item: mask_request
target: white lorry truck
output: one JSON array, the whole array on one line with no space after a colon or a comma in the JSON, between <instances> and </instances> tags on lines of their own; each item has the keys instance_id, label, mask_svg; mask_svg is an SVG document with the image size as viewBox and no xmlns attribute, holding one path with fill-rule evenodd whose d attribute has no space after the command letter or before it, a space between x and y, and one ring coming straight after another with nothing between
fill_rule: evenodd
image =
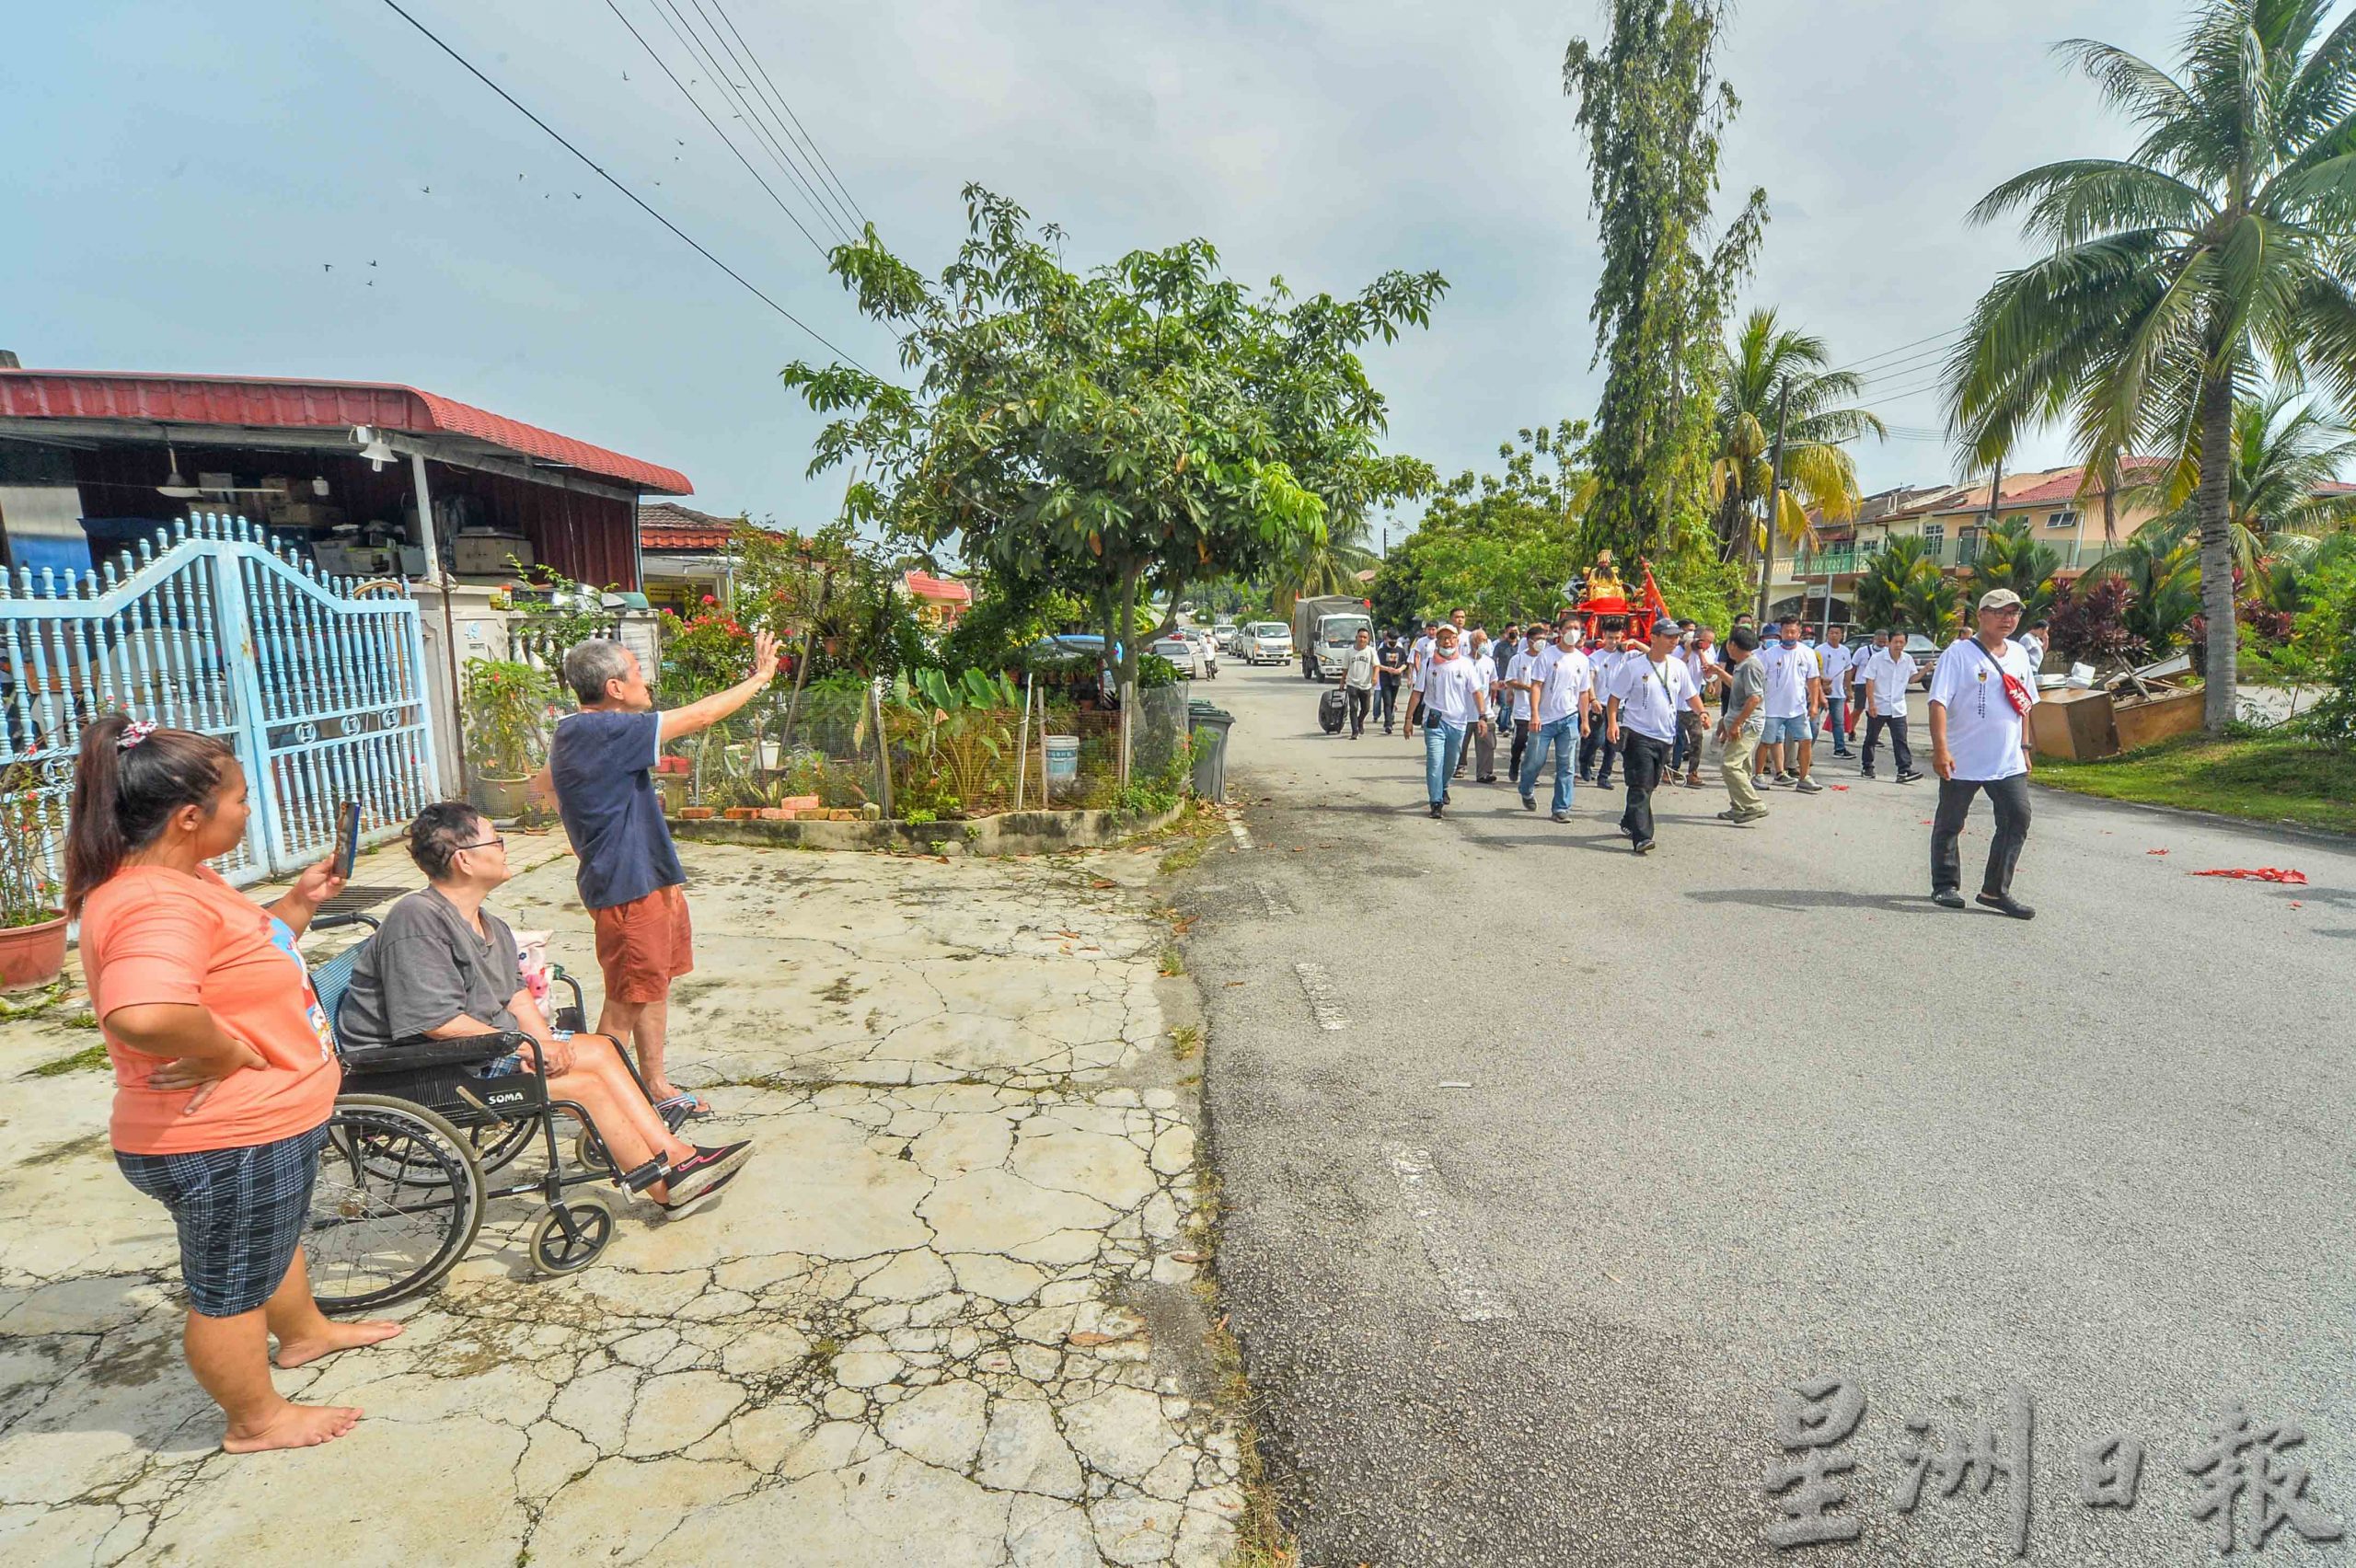
<instances>
[{"instance_id":1,"label":"white lorry truck","mask_svg":"<svg viewBox=\"0 0 2356 1568\"><path fill-rule=\"evenodd\" d=\"M1297 600L1293 612L1292 639L1304 679L1329 680L1339 677L1358 629L1371 630L1371 618L1363 599L1346 596L1324 596Z\"/></svg>"}]
</instances>

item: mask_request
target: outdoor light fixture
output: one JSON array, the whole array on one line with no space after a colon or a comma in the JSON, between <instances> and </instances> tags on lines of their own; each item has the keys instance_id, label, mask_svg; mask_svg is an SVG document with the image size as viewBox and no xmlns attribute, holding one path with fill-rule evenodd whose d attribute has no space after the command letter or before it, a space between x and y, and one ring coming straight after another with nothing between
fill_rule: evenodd
<instances>
[{"instance_id":1,"label":"outdoor light fixture","mask_svg":"<svg viewBox=\"0 0 2356 1568\"><path fill-rule=\"evenodd\" d=\"M178 468L176 450L167 441L167 454L169 460L169 470L166 480L156 488L159 494L172 499L195 499L202 493L197 487L190 483Z\"/></svg>"},{"instance_id":2,"label":"outdoor light fixture","mask_svg":"<svg viewBox=\"0 0 2356 1568\"><path fill-rule=\"evenodd\" d=\"M315 497L327 498L330 492L329 481L324 476L316 477L310 483Z\"/></svg>"},{"instance_id":3,"label":"outdoor light fixture","mask_svg":"<svg viewBox=\"0 0 2356 1568\"><path fill-rule=\"evenodd\" d=\"M397 455L375 428L366 426L355 426L352 432L353 441L362 447L359 456L370 462L375 471L381 472L387 465L397 460Z\"/></svg>"}]
</instances>

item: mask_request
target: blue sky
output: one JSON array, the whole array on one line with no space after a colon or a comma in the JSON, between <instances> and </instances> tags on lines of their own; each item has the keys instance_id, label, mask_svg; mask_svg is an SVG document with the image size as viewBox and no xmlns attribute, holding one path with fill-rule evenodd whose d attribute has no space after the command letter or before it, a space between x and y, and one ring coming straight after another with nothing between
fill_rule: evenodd
<instances>
[{"instance_id":1,"label":"blue sky","mask_svg":"<svg viewBox=\"0 0 2356 1568\"><path fill-rule=\"evenodd\" d=\"M32 365L404 381L685 470L704 508L809 525L833 513L841 480L803 478L814 421L780 389L778 367L825 352L672 237L374 0L304 5L82 0L12 18L0 75L0 342ZM1392 443L1452 471L1484 464L1517 427L1588 411L1598 385L1587 314L1597 271L1587 171L1559 75L1566 38L1601 30L1600 4L1075 4L1068 0L871 0L859 6L727 0L725 10L862 210L906 258L936 271L961 234L960 186L977 179L1069 230L1077 261L1206 234L1238 277L1345 292L1390 267L1440 269L1452 286L1430 329L1370 356L1392 409ZM2026 254L2010 231L1965 229L1959 214L1998 180L2047 158L2125 150L2128 133L2047 56L2051 41L2085 33L2168 59L2182 18L2176 6L2114 0L1746 0L1719 57L1746 106L1727 142L1728 192L1764 183L1775 214L1750 297L1827 336L1839 361L1860 360L1955 327L1995 272ZM889 338L860 320L813 250L599 0L402 0L422 20L768 294L871 367L888 364ZM1866 489L1946 475L1942 444L1896 442L1858 454ZM658 0L613 0L701 94L716 88L664 28ZM1934 425L1934 397L1876 403L1894 423ZM754 162L816 229L812 205L745 137ZM2023 456L2062 461L2056 441Z\"/></svg>"}]
</instances>

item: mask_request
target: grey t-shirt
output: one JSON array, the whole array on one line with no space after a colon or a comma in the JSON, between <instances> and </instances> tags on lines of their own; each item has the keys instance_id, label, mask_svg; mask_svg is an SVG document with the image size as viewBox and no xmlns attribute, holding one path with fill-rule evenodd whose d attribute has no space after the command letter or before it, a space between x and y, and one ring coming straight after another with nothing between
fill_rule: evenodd
<instances>
[{"instance_id":1,"label":"grey t-shirt","mask_svg":"<svg viewBox=\"0 0 2356 1568\"><path fill-rule=\"evenodd\" d=\"M1725 713L1729 721L1738 717L1754 698L1760 699L1763 705L1766 683L1764 666L1754 652L1731 669L1727 677ZM1763 729L1762 716L1755 711L1750 719L1749 729Z\"/></svg>"},{"instance_id":2,"label":"grey t-shirt","mask_svg":"<svg viewBox=\"0 0 2356 1568\"><path fill-rule=\"evenodd\" d=\"M406 896L394 905L357 962L338 1017L338 1034L352 1043L384 1043L421 1035L463 1014L505 1032L521 1028L507 1006L522 986L515 941L508 926L486 910L479 913L484 933L479 938L463 915L439 892L430 887Z\"/></svg>"}]
</instances>

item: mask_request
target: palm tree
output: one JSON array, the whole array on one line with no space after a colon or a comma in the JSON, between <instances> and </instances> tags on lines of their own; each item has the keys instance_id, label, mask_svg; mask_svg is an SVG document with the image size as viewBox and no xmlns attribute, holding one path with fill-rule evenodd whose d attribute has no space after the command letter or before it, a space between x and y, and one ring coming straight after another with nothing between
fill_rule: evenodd
<instances>
[{"instance_id":1,"label":"palm tree","mask_svg":"<svg viewBox=\"0 0 2356 1568\"><path fill-rule=\"evenodd\" d=\"M1360 581L1358 573L1378 570L1381 560L1366 544L1370 525L1362 515L1330 525L1326 532L1284 566L1275 578L1272 602L1278 617L1289 616L1293 603L1299 598L1326 595L1366 595L1369 583Z\"/></svg>"},{"instance_id":2,"label":"palm tree","mask_svg":"<svg viewBox=\"0 0 2356 1568\"><path fill-rule=\"evenodd\" d=\"M1841 522L1855 515L1858 499L1854 463L1842 444L1868 433L1887 435L1881 420L1867 410L1844 405L1861 392L1862 380L1853 372L1828 370L1831 359L1825 339L1781 327L1774 308L1754 309L1722 352L1712 479L1720 559L1758 556L1766 542L1760 520L1773 487L1772 452L1779 414L1784 418L1784 497L1778 520L1778 538L1795 548L1808 534L1808 510Z\"/></svg>"},{"instance_id":3,"label":"palm tree","mask_svg":"<svg viewBox=\"0 0 2356 1568\"><path fill-rule=\"evenodd\" d=\"M2032 624L2053 605L2057 591L2055 577L2061 567L2060 554L2034 538L2025 519L2012 519L1998 524L1985 534L1971 562L1969 596L1975 603L1983 594L1997 588L2008 588L2019 595L2024 605L2024 624Z\"/></svg>"},{"instance_id":4,"label":"palm tree","mask_svg":"<svg viewBox=\"0 0 2356 1568\"><path fill-rule=\"evenodd\" d=\"M1869 628L1917 630L1941 642L1959 621L1959 606L1954 584L1940 569L1935 549L1918 535L1892 537L1865 560L1853 595L1859 623Z\"/></svg>"},{"instance_id":5,"label":"palm tree","mask_svg":"<svg viewBox=\"0 0 2356 1568\"><path fill-rule=\"evenodd\" d=\"M2356 521L2356 492L2336 493L2331 485L2356 456L2356 432L2335 421L2300 386L2284 385L2263 397L2236 399L2231 432L2232 463L2228 487L2228 509L2238 551L2246 551L2250 560L2279 547L2284 535L2320 535ZM2198 481L2198 469L2180 467L2159 484L2161 506L2176 505L2197 518L2190 490Z\"/></svg>"},{"instance_id":6,"label":"palm tree","mask_svg":"<svg viewBox=\"0 0 2356 1568\"><path fill-rule=\"evenodd\" d=\"M1807 535L1807 514L1812 509L1839 524L1856 515L1856 467L1842 445L1867 432L1888 435L1870 411L1843 405L1865 386L1854 372L1829 369L1834 355L1818 334L1784 330L1769 307L1750 315L1722 352L1715 419L1717 454L1711 463L1711 496L1717 506L1717 558L1725 561L1758 555L1765 541L1760 519L1774 482L1774 431L1779 414L1784 418L1784 497L1775 534L1793 548Z\"/></svg>"},{"instance_id":7,"label":"palm tree","mask_svg":"<svg viewBox=\"0 0 2356 1568\"><path fill-rule=\"evenodd\" d=\"M2104 556L2086 571L2083 582L2088 584L2108 576L2124 581L2130 594L2120 620L2155 656L2173 648L2194 617L2202 612L2205 583L2204 550L2192 518L2181 517L2152 523L2133 535L2126 544ZM2208 656L2214 657L2212 640Z\"/></svg>"},{"instance_id":8,"label":"palm tree","mask_svg":"<svg viewBox=\"0 0 2356 1568\"><path fill-rule=\"evenodd\" d=\"M2217 733L2235 715L2236 638L2230 541L2230 452L2235 393L2269 366L2281 380L2317 376L2346 403L2356 387L2356 266L2347 240L2356 198L2356 15L2319 38L2333 0L2201 0L2181 52L2178 76L2099 40L2072 40L2058 52L2094 78L2107 101L2145 129L2130 157L2072 159L2032 169L1996 188L1971 213L1979 224L2023 208L2026 232L2052 245L2051 255L2002 277L1979 303L1949 368L1951 424L1979 463L2000 460L2027 429L2066 416L2088 461L2139 449L2182 454L2199 465L2198 538L2208 644L2205 721Z\"/></svg>"}]
</instances>

